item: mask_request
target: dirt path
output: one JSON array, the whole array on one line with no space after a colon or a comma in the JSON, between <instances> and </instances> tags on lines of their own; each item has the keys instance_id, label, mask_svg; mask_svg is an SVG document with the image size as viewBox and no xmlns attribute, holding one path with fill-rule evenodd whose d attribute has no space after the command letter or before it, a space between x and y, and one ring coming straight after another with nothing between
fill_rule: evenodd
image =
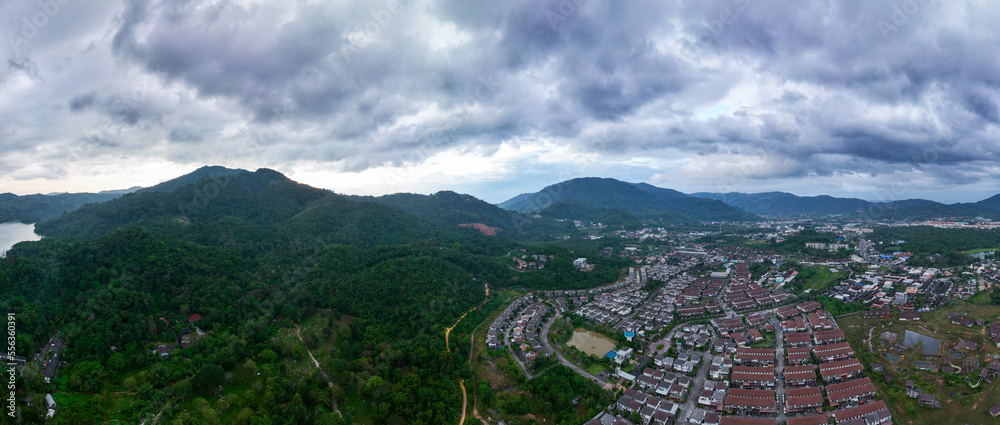
<instances>
[{"instance_id":1,"label":"dirt path","mask_svg":"<svg viewBox=\"0 0 1000 425\"><path fill-rule=\"evenodd\" d=\"M457 326L466 315L470 313L474 310L484 305L488 302L489 292L488 284L484 284L486 296L486 299L481 304L477 306L472 308L460 317L456 321L451 327L446 328L445 336L446 340L446 349L450 352L449 336L451 331Z\"/></svg>"},{"instance_id":2,"label":"dirt path","mask_svg":"<svg viewBox=\"0 0 1000 425\"><path fill-rule=\"evenodd\" d=\"M486 297L482 304L472 308L460 317L458 319L451 327L446 328L445 336L446 342L446 349L450 353L449 335L452 330L456 327L467 314L480 307L488 302L489 292L488 284L484 284ZM460 380L460 385L462 392L463 402L459 425L463 425L465 420L467 405L467 392L464 384L464 380ZM470 350L470 363L471 361L471 348ZM477 418L478 414L476 414Z\"/></svg>"},{"instance_id":3,"label":"dirt path","mask_svg":"<svg viewBox=\"0 0 1000 425\"><path fill-rule=\"evenodd\" d=\"M446 342L446 348L450 353L449 335L450 333L466 315L478 307L474 307L468 311L464 314L450 327L446 328L445 336Z\"/></svg>"},{"instance_id":4,"label":"dirt path","mask_svg":"<svg viewBox=\"0 0 1000 425\"><path fill-rule=\"evenodd\" d=\"M313 361L317 369L323 377L326 382L328 383L328 387L332 388L334 385L331 378L325 373L320 366L319 362L315 358L301 336L299 324L295 323L295 333L298 338L303 345L312 361ZM335 399L331 399L332 406L334 411L343 418L343 414L339 411L339 407L337 402Z\"/></svg>"},{"instance_id":5,"label":"dirt path","mask_svg":"<svg viewBox=\"0 0 1000 425\"><path fill-rule=\"evenodd\" d=\"M467 403L467 394L466 389L464 384L464 380L460 380L460 385L462 390L463 398L462 412L460 418L459 425L463 425L465 420L466 415Z\"/></svg>"},{"instance_id":6,"label":"dirt path","mask_svg":"<svg viewBox=\"0 0 1000 425\"><path fill-rule=\"evenodd\" d=\"M472 332L473 337L470 341L469 359L468 360L469 366L473 379L472 383L475 388L473 389L478 389L476 379L475 372L472 361L475 349L475 345L474 345L476 333L481 325L480 323ZM472 411L473 417L477 419L479 423L489 425L487 421L481 417L477 408L478 402L477 393L473 392L473 406ZM487 288L487 296L488 294L488 286Z\"/></svg>"}]
</instances>

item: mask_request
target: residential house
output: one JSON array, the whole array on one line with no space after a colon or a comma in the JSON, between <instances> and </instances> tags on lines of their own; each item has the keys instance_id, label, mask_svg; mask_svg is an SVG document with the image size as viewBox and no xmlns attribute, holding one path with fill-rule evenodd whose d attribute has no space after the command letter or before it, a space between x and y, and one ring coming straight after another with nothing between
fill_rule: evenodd
<instances>
[{"instance_id":1,"label":"residential house","mask_svg":"<svg viewBox=\"0 0 1000 425\"><path fill-rule=\"evenodd\" d=\"M786 364L791 365L801 365L807 363L811 360L810 347L790 347L785 349L786 353Z\"/></svg>"},{"instance_id":2,"label":"residential house","mask_svg":"<svg viewBox=\"0 0 1000 425\"><path fill-rule=\"evenodd\" d=\"M757 348L750 348L742 347L737 349L733 364L759 366L772 366L776 363L775 349Z\"/></svg>"},{"instance_id":3,"label":"residential house","mask_svg":"<svg viewBox=\"0 0 1000 425\"><path fill-rule=\"evenodd\" d=\"M814 344L819 345L837 343L847 341L843 333L840 329L833 329L831 330L818 331L814 333Z\"/></svg>"},{"instance_id":4,"label":"residential house","mask_svg":"<svg viewBox=\"0 0 1000 425\"><path fill-rule=\"evenodd\" d=\"M820 373L824 380L828 382L846 380L862 374L864 369L860 362L856 359L848 359L819 365Z\"/></svg>"},{"instance_id":5,"label":"residential house","mask_svg":"<svg viewBox=\"0 0 1000 425\"><path fill-rule=\"evenodd\" d=\"M821 388L817 387L804 387L800 388L788 389L786 393L785 408L785 413L798 413L812 410L821 409L824 401Z\"/></svg>"},{"instance_id":6,"label":"residential house","mask_svg":"<svg viewBox=\"0 0 1000 425\"><path fill-rule=\"evenodd\" d=\"M769 390L730 389L727 393L724 403L724 410L731 413L744 414L750 413L757 414L775 413L777 411L775 395L775 391Z\"/></svg>"},{"instance_id":7,"label":"residential house","mask_svg":"<svg viewBox=\"0 0 1000 425\"><path fill-rule=\"evenodd\" d=\"M843 342L839 343L813 346L813 350L818 360L822 363L836 361L854 357L854 353L849 343Z\"/></svg>"},{"instance_id":8,"label":"residential house","mask_svg":"<svg viewBox=\"0 0 1000 425\"><path fill-rule=\"evenodd\" d=\"M844 403L857 403L874 398L877 394L877 389L868 377L843 382L833 383L826 386L827 398L832 409Z\"/></svg>"},{"instance_id":9,"label":"residential house","mask_svg":"<svg viewBox=\"0 0 1000 425\"><path fill-rule=\"evenodd\" d=\"M815 366L811 365L804 365L800 366L787 366L784 368L783 377L787 386L798 386L815 385L817 381L817 378Z\"/></svg>"},{"instance_id":10,"label":"residential house","mask_svg":"<svg viewBox=\"0 0 1000 425\"><path fill-rule=\"evenodd\" d=\"M768 388L774 388L776 381L775 371L773 367L760 367L734 366L733 371L730 377L730 381L734 384L744 387L753 388L759 387Z\"/></svg>"},{"instance_id":11,"label":"residential house","mask_svg":"<svg viewBox=\"0 0 1000 425\"><path fill-rule=\"evenodd\" d=\"M863 418L866 425L876 425L884 423L891 423L892 416L884 401L880 400L876 400L859 406L839 411L833 413L834 420L837 425L853 425L851 421L858 418Z\"/></svg>"}]
</instances>

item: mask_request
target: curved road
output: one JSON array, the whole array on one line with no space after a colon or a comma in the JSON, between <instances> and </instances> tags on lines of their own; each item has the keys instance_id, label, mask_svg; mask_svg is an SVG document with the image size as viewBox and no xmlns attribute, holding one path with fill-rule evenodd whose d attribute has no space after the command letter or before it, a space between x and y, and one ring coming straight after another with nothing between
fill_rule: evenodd
<instances>
[{"instance_id":1,"label":"curved road","mask_svg":"<svg viewBox=\"0 0 1000 425\"><path fill-rule=\"evenodd\" d=\"M509 342L510 340L511 327L508 327L504 334L504 340L509 352L514 360L520 368L525 375L528 380L535 378L530 372L521 359L516 354L514 350L514 344Z\"/></svg>"},{"instance_id":2,"label":"curved road","mask_svg":"<svg viewBox=\"0 0 1000 425\"><path fill-rule=\"evenodd\" d=\"M570 368L580 375L590 379L605 388L610 387L610 383L597 377L564 358L561 353L553 348L549 342L548 335L551 325L557 319L562 317L561 313L557 308L555 311L556 315L548 320L543 326L540 337L540 340L543 346L554 353L559 363ZM531 379L530 375L527 376Z\"/></svg>"}]
</instances>

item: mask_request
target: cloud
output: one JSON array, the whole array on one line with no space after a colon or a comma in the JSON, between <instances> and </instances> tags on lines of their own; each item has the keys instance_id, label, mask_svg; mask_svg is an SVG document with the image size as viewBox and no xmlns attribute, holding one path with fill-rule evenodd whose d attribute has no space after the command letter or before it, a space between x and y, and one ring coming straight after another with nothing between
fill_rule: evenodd
<instances>
[{"instance_id":1,"label":"cloud","mask_svg":"<svg viewBox=\"0 0 1000 425\"><path fill-rule=\"evenodd\" d=\"M737 175L745 188L782 186L784 191L849 190L835 179L850 176L851 188L878 187L887 175L922 182L932 194L977 180L997 188L990 172L999 152L997 92L1000 38L993 29L1000 7L970 1L890 0L870 1L686 0L669 4L645 0L621 3L592 0L521 0L475 5L456 0L403 0L296 2L229 0L194 2L134 0L90 5L70 1L51 14L32 1L0 3L0 28L7 28L0 77L0 165L0 184L49 178L55 187L97 173L118 161L176 165L162 170L217 163L237 167L309 168L357 179L376 171L457 164L434 161L454 152L492 157L511 147L542 143L548 152L572 159L556 164L528 156L518 159L517 174L505 161L483 161L480 169L464 171L469 189L503 191L489 175L504 175L512 186L525 187L580 170L696 191L729 185ZM412 189L441 183L429 172ZM392 189L377 177L357 187ZM594 166L591 157L628 165Z\"/></svg>"}]
</instances>

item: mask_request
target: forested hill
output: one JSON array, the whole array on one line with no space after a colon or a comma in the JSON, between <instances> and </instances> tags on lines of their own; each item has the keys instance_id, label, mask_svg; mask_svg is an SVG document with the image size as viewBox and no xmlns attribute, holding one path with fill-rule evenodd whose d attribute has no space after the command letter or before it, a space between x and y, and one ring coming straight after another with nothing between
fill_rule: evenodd
<instances>
[{"instance_id":1,"label":"forested hill","mask_svg":"<svg viewBox=\"0 0 1000 425\"><path fill-rule=\"evenodd\" d=\"M41 194L20 196L9 193L0 194L0 223L11 221L19 221L27 223L34 223L49 218L56 217L65 213L73 211L87 204L99 204L119 197L126 194L138 192L168 192L209 177L222 177L233 176L250 172L239 169L230 169L218 166L204 166L193 172L148 188L137 187L121 190L104 191L96 193L77 193Z\"/></svg>"},{"instance_id":2,"label":"forested hill","mask_svg":"<svg viewBox=\"0 0 1000 425\"><path fill-rule=\"evenodd\" d=\"M375 197L367 196L351 196L354 200L375 202L396 207L443 226L450 228L464 224L479 223L500 229L496 236L519 240L527 239L536 240L552 239L559 234L566 234L574 230L571 223L556 220L550 217L537 218L517 212L503 209L474 197L470 195L460 194L450 191L441 191L431 195L403 193Z\"/></svg>"},{"instance_id":3,"label":"forested hill","mask_svg":"<svg viewBox=\"0 0 1000 425\"><path fill-rule=\"evenodd\" d=\"M494 292L510 287L576 289L614 282L627 261L594 255L592 272L579 271L571 262L581 254L553 245L532 248L552 257L544 270L522 273L513 271L505 254L520 246L513 241L487 236L468 228L446 227L383 203L357 200L295 182L274 171L263 169L254 172L215 175L166 191L133 193L38 223L43 241L17 244L0 263L0 309L18 315L18 352L29 357L43 349L54 333L66 338L69 349L59 357L64 364L50 387L36 371L18 387L24 397L41 396L55 388L61 409L48 424L139 423L157 417L164 423L288 423L295 424L396 423L429 424L457 422L462 401L459 382L467 371L469 339L453 332L448 351L443 330L485 300L485 284ZM205 333L204 339L185 349L179 344L196 327ZM25 409L23 423L41 423L44 409ZM305 322L318 323L311 332L303 325L303 343L290 331ZM319 358L321 374L304 352L306 346ZM166 357L153 352L160 345L171 346Z\"/></svg>"},{"instance_id":4,"label":"forested hill","mask_svg":"<svg viewBox=\"0 0 1000 425\"><path fill-rule=\"evenodd\" d=\"M140 226L172 238L179 238L205 245L237 249L244 254L266 254L304 239L369 247L381 244L400 244L419 239L441 237L454 239L458 233L475 233L469 229L445 229L398 209L372 202L358 202L325 190L298 183L273 170L262 169L255 172L209 177L168 192L144 192L129 194L102 204L90 205L62 216L41 222L35 227L38 234L69 241L97 237L124 226Z\"/></svg>"},{"instance_id":5,"label":"forested hill","mask_svg":"<svg viewBox=\"0 0 1000 425\"><path fill-rule=\"evenodd\" d=\"M19 196L9 193L0 193L0 223L12 221L18 221L28 223L32 223L68 212L87 204L104 202L122 195L123 191L109 191L97 193L67 193L46 195L39 194Z\"/></svg>"},{"instance_id":6,"label":"forested hill","mask_svg":"<svg viewBox=\"0 0 1000 425\"><path fill-rule=\"evenodd\" d=\"M231 169L220 166L203 166L188 174L166 181L160 183L156 185L138 190L137 192L169 192L199 181L209 177L220 178L231 177L251 173L243 169Z\"/></svg>"},{"instance_id":7,"label":"forested hill","mask_svg":"<svg viewBox=\"0 0 1000 425\"><path fill-rule=\"evenodd\" d=\"M635 227L641 224L639 219L626 211L618 209L594 207L575 200L560 200L537 212L542 217L548 217L566 220L582 220L595 223L601 223L612 226L631 227ZM688 221L679 215L668 221L679 222Z\"/></svg>"},{"instance_id":8,"label":"forested hill","mask_svg":"<svg viewBox=\"0 0 1000 425\"><path fill-rule=\"evenodd\" d=\"M484 282L499 286L507 271L496 263L485 262L455 246L424 242L365 250L341 244L302 246L266 260L243 257L226 249L199 246L131 226L86 242L66 244L54 239L19 246L10 257L0 260L0 309L18 315L18 352L31 358L56 331L68 341L54 388L44 383L40 374L32 374L17 387L26 395L53 392L59 400L112 401L122 409L90 409L66 403L50 424L88 424L117 419L126 423L139 423L158 415L172 423L221 423L217 418L242 416L254 423L273 423L268 418L295 418L294 424L381 423L456 423L462 397L458 385L469 342L454 341L452 352L446 352L443 329L485 298ZM296 339L277 338L278 334L312 317L318 308L356 317L347 324L323 324L326 337L323 368L330 381L314 370L302 351L289 351ZM195 325L207 335L202 341L183 350L177 345L193 325L187 322L191 313L203 316ZM40 423L45 410L25 408L23 423ZM240 401L224 407L203 400L217 400L219 386L227 388L225 398ZM161 343L174 346L167 358L152 352ZM305 370L290 370L293 364L310 366ZM344 416L332 413L335 401Z\"/></svg>"},{"instance_id":9,"label":"forested hill","mask_svg":"<svg viewBox=\"0 0 1000 425\"><path fill-rule=\"evenodd\" d=\"M673 190L661 188L643 183L630 183L608 178L577 178L549 186L536 193L522 194L498 205L503 208L521 212L533 212L540 211L560 201L574 201L587 206L598 208L624 211L639 218L660 219L674 222L719 221L752 221L760 218L719 201L689 196Z\"/></svg>"}]
</instances>

